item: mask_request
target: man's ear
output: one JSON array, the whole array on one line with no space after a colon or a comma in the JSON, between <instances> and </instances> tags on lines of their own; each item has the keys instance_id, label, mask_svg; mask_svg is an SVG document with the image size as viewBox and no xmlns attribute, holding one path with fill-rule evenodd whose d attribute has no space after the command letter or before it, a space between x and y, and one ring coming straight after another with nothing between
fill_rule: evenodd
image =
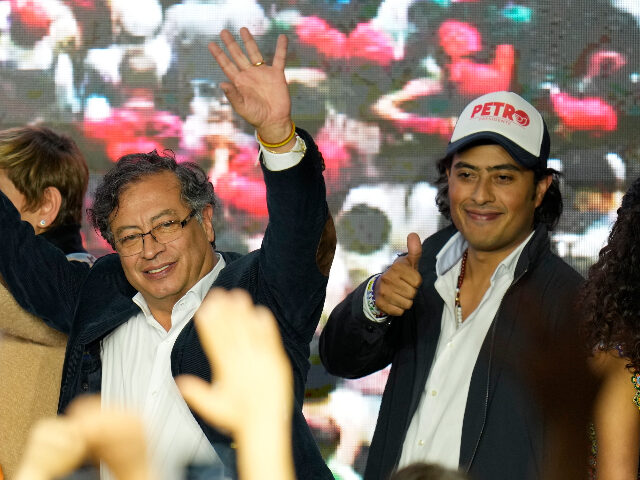
<instances>
[{"instance_id":1,"label":"man's ear","mask_svg":"<svg viewBox=\"0 0 640 480\"><path fill-rule=\"evenodd\" d=\"M212 205L208 204L202 209L202 225L205 231L207 238L210 243L215 240L215 232L213 228L213 220L212 222L213 214L213 209Z\"/></svg>"},{"instance_id":2,"label":"man's ear","mask_svg":"<svg viewBox=\"0 0 640 480\"><path fill-rule=\"evenodd\" d=\"M535 207L537 208L541 204L544 197L547 191L551 184L553 179L552 175L547 175L539 180L536 185L535 200Z\"/></svg>"},{"instance_id":3,"label":"man's ear","mask_svg":"<svg viewBox=\"0 0 640 480\"><path fill-rule=\"evenodd\" d=\"M33 214L36 224L38 232L39 233L48 229L57 217L60 211L62 200L61 192L54 186L45 187L40 205L34 210Z\"/></svg>"}]
</instances>

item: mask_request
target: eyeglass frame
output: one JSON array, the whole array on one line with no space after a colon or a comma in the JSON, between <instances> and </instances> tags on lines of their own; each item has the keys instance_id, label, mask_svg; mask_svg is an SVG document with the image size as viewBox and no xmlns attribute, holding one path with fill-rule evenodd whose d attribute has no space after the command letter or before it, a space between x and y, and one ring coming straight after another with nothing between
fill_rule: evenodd
<instances>
[{"instance_id":1,"label":"eyeglass frame","mask_svg":"<svg viewBox=\"0 0 640 480\"><path fill-rule=\"evenodd\" d=\"M127 235L122 238L115 240L116 249L121 257L127 257L136 255L142 252L144 248L144 236L150 235L156 242L164 245L180 238L185 227L190 220L197 215L196 209L192 209L185 219L179 222L172 220L160 223L147 232ZM180 235L174 239L167 242L160 242L153 233L154 230L162 226L168 223L180 225ZM117 247L123 240L131 237L135 237L141 239L141 249L134 253L122 254Z\"/></svg>"}]
</instances>

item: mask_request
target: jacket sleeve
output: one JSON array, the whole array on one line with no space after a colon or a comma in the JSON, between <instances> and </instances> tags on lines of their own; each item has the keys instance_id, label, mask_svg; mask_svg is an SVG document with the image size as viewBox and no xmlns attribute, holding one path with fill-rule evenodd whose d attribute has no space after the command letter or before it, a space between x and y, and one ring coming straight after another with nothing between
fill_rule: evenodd
<instances>
[{"instance_id":1,"label":"jacket sleeve","mask_svg":"<svg viewBox=\"0 0 640 480\"><path fill-rule=\"evenodd\" d=\"M89 265L83 262L69 262L63 252L44 239L36 235L32 227L26 222L21 221L19 213L5 195L0 191L0 267L0 273L7 287L19 305L30 313L40 318L49 326L64 333L69 333L78 293L81 285L89 271Z\"/></svg>"},{"instance_id":2,"label":"jacket sleeve","mask_svg":"<svg viewBox=\"0 0 640 480\"><path fill-rule=\"evenodd\" d=\"M322 175L324 164L322 157L311 137L299 128L298 133L306 143L306 153L298 164L285 170L271 171L262 165L266 187L269 221L262 244L259 260L261 282L268 297L268 305L273 311L280 324L283 333L296 343L308 345L311 340L318 323L324 302L329 271L332 262L336 244L335 228L326 202L325 184Z\"/></svg>"},{"instance_id":3,"label":"jacket sleeve","mask_svg":"<svg viewBox=\"0 0 640 480\"><path fill-rule=\"evenodd\" d=\"M395 352L394 339L402 320L391 316L389 321L382 323L374 323L366 317L363 311L363 298L368 280L360 285L339 304L333 310L321 334L319 347L319 351L322 362L328 372L334 375L347 378L357 378L368 375L385 367L391 363Z\"/></svg>"}]
</instances>

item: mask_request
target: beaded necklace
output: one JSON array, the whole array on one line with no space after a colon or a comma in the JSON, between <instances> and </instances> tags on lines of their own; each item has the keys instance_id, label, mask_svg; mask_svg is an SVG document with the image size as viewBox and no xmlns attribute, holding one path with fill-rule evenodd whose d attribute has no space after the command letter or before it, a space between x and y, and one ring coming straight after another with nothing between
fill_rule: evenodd
<instances>
[{"instance_id":1,"label":"beaded necklace","mask_svg":"<svg viewBox=\"0 0 640 480\"><path fill-rule=\"evenodd\" d=\"M461 264L460 273L458 277L457 284L455 292L455 305L454 309L456 320L456 325L459 329L463 321L461 303L460 300L460 290L464 280L466 265L468 254L468 248L463 254Z\"/></svg>"}]
</instances>

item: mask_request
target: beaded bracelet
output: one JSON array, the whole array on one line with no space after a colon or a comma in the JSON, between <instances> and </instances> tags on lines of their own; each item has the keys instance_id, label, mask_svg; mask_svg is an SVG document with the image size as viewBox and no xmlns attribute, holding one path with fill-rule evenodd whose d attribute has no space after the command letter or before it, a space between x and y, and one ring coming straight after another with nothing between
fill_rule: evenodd
<instances>
[{"instance_id":1,"label":"beaded bracelet","mask_svg":"<svg viewBox=\"0 0 640 480\"><path fill-rule=\"evenodd\" d=\"M366 296L367 306L370 312L374 317L379 318L385 318L388 316L378 309L376 305L375 296L375 286L377 281L381 274L379 274L370 278L366 288Z\"/></svg>"},{"instance_id":2,"label":"beaded bracelet","mask_svg":"<svg viewBox=\"0 0 640 480\"><path fill-rule=\"evenodd\" d=\"M291 132L284 141L277 143L268 143L263 140L256 131L256 136L258 140L261 145L268 149L281 147L285 145L291 141L294 137L296 132L295 127L295 123L291 120L292 127Z\"/></svg>"},{"instance_id":3,"label":"beaded bracelet","mask_svg":"<svg viewBox=\"0 0 640 480\"><path fill-rule=\"evenodd\" d=\"M635 395L633 400L636 406L640 409L640 373L636 372L631 376L631 380L635 389L636 390Z\"/></svg>"}]
</instances>

